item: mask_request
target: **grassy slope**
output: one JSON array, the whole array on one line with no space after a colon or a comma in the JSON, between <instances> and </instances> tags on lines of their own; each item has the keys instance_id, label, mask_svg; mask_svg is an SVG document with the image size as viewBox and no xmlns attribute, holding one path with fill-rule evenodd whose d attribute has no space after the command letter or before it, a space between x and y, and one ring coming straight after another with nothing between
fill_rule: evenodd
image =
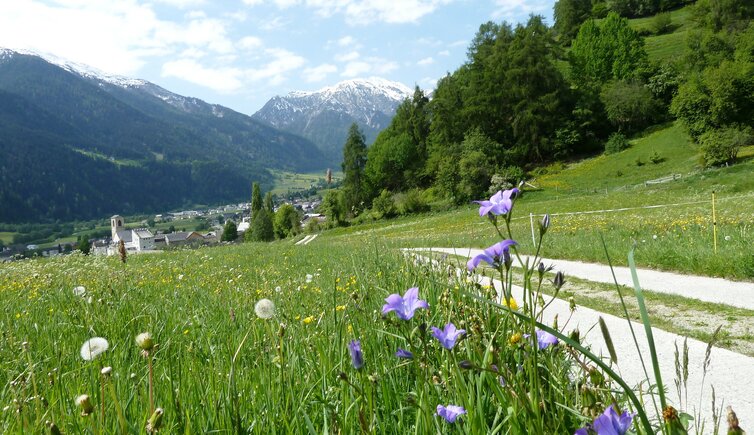
<instances>
[{"instance_id":1,"label":"grassy slope","mask_svg":"<svg viewBox=\"0 0 754 435\"><path fill-rule=\"evenodd\" d=\"M645 37L645 47L649 56L650 60L659 62L675 60L678 57L680 49L684 48L687 35L694 28L694 24L691 12L693 4L670 12L671 18L672 32L660 35ZM629 20L631 27L638 31L647 30L651 30L654 17L641 18Z\"/></svg>"},{"instance_id":2,"label":"grassy slope","mask_svg":"<svg viewBox=\"0 0 754 435\"><path fill-rule=\"evenodd\" d=\"M745 159L732 167L702 171L696 162L695 149L678 125L671 125L633 141L631 149L609 156L603 155L572 164L559 172L533 180L543 190L528 193L516 204L512 225L513 235L521 244L521 250L530 251L532 246L529 214L559 213L667 204L692 203L672 207L592 214L555 216L545 244L545 257L606 262L600 238L605 238L611 258L619 264L625 264L626 252L637 242L637 260L640 266L743 279L754 279L754 259L748 247L754 242L754 216L748 204L754 192L754 159ZM475 217L476 209L470 206L448 212L401 218L331 231L330 236L341 237L368 234L395 246L465 246L484 247L498 241L486 220ZM717 191L718 255L712 255L711 194ZM674 174L683 174L681 179L663 184L643 185L644 181ZM659 153L666 160L657 164L648 163L648 156L654 152ZM647 164L636 166L637 157Z\"/></svg>"}]
</instances>

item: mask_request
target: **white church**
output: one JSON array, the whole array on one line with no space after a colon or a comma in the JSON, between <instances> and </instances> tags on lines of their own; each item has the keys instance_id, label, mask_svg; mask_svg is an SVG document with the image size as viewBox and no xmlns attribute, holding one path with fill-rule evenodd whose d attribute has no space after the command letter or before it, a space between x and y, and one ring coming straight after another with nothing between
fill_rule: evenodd
<instances>
[{"instance_id":1,"label":"white church","mask_svg":"<svg viewBox=\"0 0 754 435\"><path fill-rule=\"evenodd\" d=\"M111 216L111 242L107 249L107 255L114 255L118 254L118 248L120 241L123 241L127 252L138 252L155 250L155 238L149 229L145 228L129 229L124 229L124 218L118 215Z\"/></svg>"}]
</instances>

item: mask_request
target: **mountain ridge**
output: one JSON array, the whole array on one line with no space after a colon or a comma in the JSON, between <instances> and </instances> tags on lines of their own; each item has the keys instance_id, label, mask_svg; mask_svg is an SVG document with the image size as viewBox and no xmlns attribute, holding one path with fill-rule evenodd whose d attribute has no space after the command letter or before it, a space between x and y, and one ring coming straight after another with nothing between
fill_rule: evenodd
<instances>
[{"instance_id":1,"label":"mountain ridge","mask_svg":"<svg viewBox=\"0 0 754 435\"><path fill-rule=\"evenodd\" d=\"M350 125L355 122L362 130L368 143L373 142L379 132L389 125L398 105L413 94L413 90L401 83L377 77L346 80L314 91L291 91L286 96L274 96L260 110L251 116L279 129L303 136L316 144L330 162L339 163L342 156L342 150Z\"/></svg>"},{"instance_id":2,"label":"mountain ridge","mask_svg":"<svg viewBox=\"0 0 754 435\"><path fill-rule=\"evenodd\" d=\"M5 101L0 110L0 222L27 222L100 217L105 214L159 211L194 203L220 203L245 199L249 194L251 181L259 181L268 186L273 182L269 169L307 171L325 169L325 158L315 145L301 137L281 131L229 108L176 94L145 80L109 75L61 61L54 63L36 54L27 54L0 48L0 89ZM66 191L57 193L61 179L65 181ZM66 167L55 165L56 161L66 162ZM101 192L90 186L104 186ZM76 175L88 171L86 178Z\"/></svg>"}]
</instances>

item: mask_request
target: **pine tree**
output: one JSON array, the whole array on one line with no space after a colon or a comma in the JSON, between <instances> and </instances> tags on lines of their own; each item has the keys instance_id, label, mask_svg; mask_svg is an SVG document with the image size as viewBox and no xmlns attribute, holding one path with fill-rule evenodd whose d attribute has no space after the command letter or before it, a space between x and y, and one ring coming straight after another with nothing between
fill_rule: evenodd
<instances>
[{"instance_id":1,"label":"pine tree","mask_svg":"<svg viewBox=\"0 0 754 435\"><path fill-rule=\"evenodd\" d=\"M221 239L221 241L233 241L237 239L238 235L236 223L231 220L228 220L225 225Z\"/></svg>"},{"instance_id":2,"label":"pine tree","mask_svg":"<svg viewBox=\"0 0 754 435\"><path fill-rule=\"evenodd\" d=\"M264 208L270 213L274 213L274 204L273 197L271 192L267 192L265 196L264 203Z\"/></svg>"},{"instance_id":3,"label":"pine tree","mask_svg":"<svg viewBox=\"0 0 754 435\"><path fill-rule=\"evenodd\" d=\"M272 223L271 213L263 209L254 215L250 228L247 232L248 236L245 236L247 241L268 242L274 240L275 236L273 222Z\"/></svg>"},{"instance_id":4,"label":"pine tree","mask_svg":"<svg viewBox=\"0 0 754 435\"><path fill-rule=\"evenodd\" d=\"M364 173L367 157L367 148L365 142L365 137L355 122L350 128L347 140L344 146L342 168L344 173L343 188L346 209L348 211L360 208L363 199L364 185Z\"/></svg>"},{"instance_id":5,"label":"pine tree","mask_svg":"<svg viewBox=\"0 0 754 435\"><path fill-rule=\"evenodd\" d=\"M263 206L261 190L259 184L256 182L254 182L252 188L251 211L251 215L254 216L257 211L261 210Z\"/></svg>"}]
</instances>

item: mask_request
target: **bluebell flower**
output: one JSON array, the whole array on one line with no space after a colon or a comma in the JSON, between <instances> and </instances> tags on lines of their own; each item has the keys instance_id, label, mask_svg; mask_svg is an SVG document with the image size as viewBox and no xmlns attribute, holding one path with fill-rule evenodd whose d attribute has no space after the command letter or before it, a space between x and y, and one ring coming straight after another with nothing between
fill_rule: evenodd
<instances>
[{"instance_id":1,"label":"bluebell flower","mask_svg":"<svg viewBox=\"0 0 754 435\"><path fill-rule=\"evenodd\" d=\"M395 354L396 357L404 359L413 359L414 356L412 352L406 350L401 348L398 348L397 352Z\"/></svg>"},{"instance_id":2,"label":"bluebell flower","mask_svg":"<svg viewBox=\"0 0 754 435\"><path fill-rule=\"evenodd\" d=\"M454 423L459 416L468 413L463 407L454 405L448 405L447 407L442 405L437 405L436 411L436 415L443 417L448 423Z\"/></svg>"},{"instance_id":3,"label":"bluebell flower","mask_svg":"<svg viewBox=\"0 0 754 435\"><path fill-rule=\"evenodd\" d=\"M453 323L449 323L445 325L443 331L436 327L431 328L433 337L434 337L440 342L442 346L449 350L454 347L458 339L466 333L466 331L462 329L458 331Z\"/></svg>"},{"instance_id":4,"label":"bluebell flower","mask_svg":"<svg viewBox=\"0 0 754 435\"><path fill-rule=\"evenodd\" d=\"M482 260L495 267L497 267L501 264L506 264L510 262L510 253L509 251L511 246L517 245L516 241L510 239L506 239L491 246L483 251L483 253L474 257L467 262L467 267L469 271L474 270Z\"/></svg>"},{"instance_id":5,"label":"bluebell flower","mask_svg":"<svg viewBox=\"0 0 754 435\"><path fill-rule=\"evenodd\" d=\"M489 214L496 215L504 215L510 212L513 206L513 200L519 195L519 189L515 188L503 191L499 191L492 196L489 200L475 201L474 202L480 205L479 212L479 216L485 216Z\"/></svg>"},{"instance_id":6,"label":"bluebell flower","mask_svg":"<svg viewBox=\"0 0 754 435\"><path fill-rule=\"evenodd\" d=\"M617 412L614 405L611 405L599 416L595 419L593 423L589 424L583 428L578 429L574 435L588 435L595 432L598 435L623 435L627 433L632 423L634 415L627 411L621 414Z\"/></svg>"},{"instance_id":7,"label":"bluebell flower","mask_svg":"<svg viewBox=\"0 0 754 435\"><path fill-rule=\"evenodd\" d=\"M361 369L364 365L363 353L362 352L359 340L352 340L348 345L349 350L352 362L355 369Z\"/></svg>"},{"instance_id":8,"label":"bluebell flower","mask_svg":"<svg viewBox=\"0 0 754 435\"><path fill-rule=\"evenodd\" d=\"M410 320L414 315L416 310L420 308L427 309L429 304L424 300L420 300L418 297L418 287L412 287L407 290L403 297L398 294L390 294L385 300L386 304L382 307L382 314L385 315L392 311L394 311L399 318L403 320Z\"/></svg>"}]
</instances>

